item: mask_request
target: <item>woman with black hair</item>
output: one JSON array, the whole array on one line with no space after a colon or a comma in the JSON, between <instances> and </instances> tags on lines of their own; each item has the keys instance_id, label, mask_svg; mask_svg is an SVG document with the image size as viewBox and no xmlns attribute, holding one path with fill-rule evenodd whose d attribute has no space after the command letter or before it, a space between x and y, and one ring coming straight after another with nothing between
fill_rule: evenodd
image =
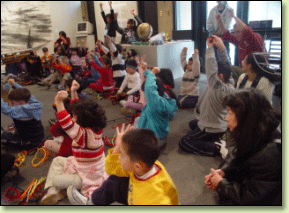
<instances>
[{"instance_id":1,"label":"woman with black hair","mask_svg":"<svg viewBox=\"0 0 289 213\"><path fill-rule=\"evenodd\" d=\"M211 173L205 177L205 183L208 188L215 190L219 193L221 205L281 205L281 173L282 169L281 164L281 146L273 141L275 133L281 118L280 113L274 110L269 102L263 94L256 89L251 88L237 91L226 96L224 100L224 104L227 108L228 112L226 119L228 127L232 134L235 144L235 149L231 158L222 164L218 170L211 169Z\"/></svg>"},{"instance_id":2,"label":"woman with black hair","mask_svg":"<svg viewBox=\"0 0 289 213\"><path fill-rule=\"evenodd\" d=\"M244 72L239 78L237 84L237 89L246 88L252 87L261 90L266 97L271 104L272 102L272 98L273 86L274 76L272 71L271 71L267 68L268 62L267 62L265 57L262 55L258 53L250 53L252 54L248 54L242 62L242 68Z\"/></svg>"},{"instance_id":3,"label":"woman with black hair","mask_svg":"<svg viewBox=\"0 0 289 213\"><path fill-rule=\"evenodd\" d=\"M54 51L55 50L54 52L56 52L57 47L61 46L62 50L66 53L67 53L67 51L71 46L71 41L69 37L67 37L65 32L64 31L60 31L59 34L59 39L55 42L54 49L55 47Z\"/></svg>"}]
</instances>

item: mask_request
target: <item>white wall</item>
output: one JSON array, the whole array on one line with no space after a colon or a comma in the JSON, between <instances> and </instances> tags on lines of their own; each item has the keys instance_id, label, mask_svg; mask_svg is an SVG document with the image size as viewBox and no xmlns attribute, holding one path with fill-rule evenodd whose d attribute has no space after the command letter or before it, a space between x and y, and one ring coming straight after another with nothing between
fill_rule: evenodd
<instances>
[{"instance_id":1,"label":"white wall","mask_svg":"<svg viewBox=\"0 0 289 213\"><path fill-rule=\"evenodd\" d=\"M120 27L125 28L126 26L127 20L130 19L134 18L132 14L131 15L131 10L134 9L136 10L138 15L137 1L112 1L112 9L113 7L115 13L118 12L118 23ZM104 39L104 34L105 24L101 15L101 13L99 5L101 3L103 3L103 9L105 13L106 14L110 13L110 8L108 2L109 1L94 1L95 13L97 32L97 36L99 40L103 41ZM119 43L121 39L121 36L118 32L116 38L116 43Z\"/></svg>"},{"instance_id":2,"label":"white wall","mask_svg":"<svg viewBox=\"0 0 289 213\"><path fill-rule=\"evenodd\" d=\"M75 38L77 26L77 22L82 22L81 2L79 1L50 1L50 10L52 25L53 36L54 40L53 41L50 45L52 47L48 47L51 53L53 50L53 42L55 42L59 36L59 31L64 31L69 38L71 39L72 45L72 46L76 46L76 38Z\"/></svg>"}]
</instances>

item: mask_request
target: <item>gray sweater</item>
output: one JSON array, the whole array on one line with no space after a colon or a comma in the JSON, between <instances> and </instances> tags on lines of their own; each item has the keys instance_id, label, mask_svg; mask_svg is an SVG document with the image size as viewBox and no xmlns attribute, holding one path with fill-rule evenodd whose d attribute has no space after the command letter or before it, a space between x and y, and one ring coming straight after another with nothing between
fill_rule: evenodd
<instances>
[{"instance_id":1,"label":"gray sweater","mask_svg":"<svg viewBox=\"0 0 289 213\"><path fill-rule=\"evenodd\" d=\"M206 61L205 66L206 70L207 82L208 84L198 101L196 108L196 117L199 121L198 122L198 126L201 130L205 130L206 132L215 133L225 132L227 128L227 122L224 120L227 114L227 110L222 105L223 100L225 96L233 91L234 89L232 82L225 84L219 79L218 74L218 68L215 56L214 48L208 48L206 51ZM224 50L218 51L219 57L221 61L229 61L227 53L225 48Z\"/></svg>"}]
</instances>

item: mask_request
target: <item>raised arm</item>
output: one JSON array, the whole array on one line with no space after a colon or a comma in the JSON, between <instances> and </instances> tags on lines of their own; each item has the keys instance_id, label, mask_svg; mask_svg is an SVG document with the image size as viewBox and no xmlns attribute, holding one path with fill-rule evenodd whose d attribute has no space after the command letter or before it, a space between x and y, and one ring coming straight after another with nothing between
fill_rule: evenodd
<instances>
[{"instance_id":1,"label":"raised arm","mask_svg":"<svg viewBox=\"0 0 289 213\"><path fill-rule=\"evenodd\" d=\"M192 70L194 74L194 77L198 77L200 74L200 64L199 55L199 51L200 50L196 49L194 51L193 57L192 55L193 61Z\"/></svg>"},{"instance_id":2,"label":"raised arm","mask_svg":"<svg viewBox=\"0 0 289 213\"><path fill-rule=\"evenodd\" d=\"M189 48L185 47L184 47L180 55L180 59L183 70L185 71L185 68L187 64L186 58L187 54L187 49Z\"/></svg>"}]
</instances>

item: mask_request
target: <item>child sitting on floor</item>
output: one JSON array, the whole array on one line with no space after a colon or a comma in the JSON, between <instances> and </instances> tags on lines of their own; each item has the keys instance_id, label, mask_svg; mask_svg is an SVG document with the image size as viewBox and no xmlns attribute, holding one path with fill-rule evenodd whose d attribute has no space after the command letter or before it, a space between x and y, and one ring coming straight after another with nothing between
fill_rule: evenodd
<instances>
[{"instance_id":1,"label":"child sitting on floor","mask_svg":"<svg viewBox=\"0 0 289 213\"><path fill-rule=\"evenodd\" d=\"M41 61L43 69L43 77L47 77L51 74L53 74L52 66L51 61L51 57L49 53L49 51L47 47L43 47L42 50L44 55L41 57Z\"/></svg>"},{"instance_id":2,"label":"child sitting on floor","mask_svg":"<svg viewBox=\"0 0 289 213\"><path fill-rule=\"evenodd\" d=\"M101 78L96 81L96 83L92 83L88 86L92 89L98 92L103 92L111 90L113 87L114 82L113 79L113 72L111 66L111 60L106 56L104 56L103 55L101 63L97 57L94 57L94 58L96 62L93 61L93 57L90 53L89 55L88 53L87 58L90 64L95 70L95 71L100 73L101 77Z\"/></svg>"},{"instance_id":3,"label":"child sitting on floor","mask_svg":"<svg viewBox=\"0 0 289 213\"><path fill-rule=\"evenodd\" d=\"M186 47L182 49L181 56L181 63L183 68L185 72L183 76L181 86L181 90L180 94L177 98L177 103L179 108L194 108L196 105L198 101L199 93L199 88L198 83L200 76L200 66L199 53L198 49L195 49L193 56L194 57L189 58L188 64L186 61L187 49Z\"/></svg>"},{"instance_id":4,"label":"child sitting on floor","mask_svg":"<svg viewBox=\"0 0 289 213\"><path fill-rule=\"evenodd\" d=\"M126 110L128 115L130 115L136 113L138 109L138 111L142 111L146 103L146 101L144 91L142 88L139 89L140 97L138 102L135 101L133 96L129 96L126 102L125 100L120 101L120 102L127 110ZM141 65L138 57L135 58L136 62L137 62L139 74L141 79L141 85L145 82L145 78L144 74L146 67L146 63L144 63L144 58L147 56L145 55L141 57ZM132 109L133 110L128 110L130 109Z\"/></svg>"},{"instance_id":5,"label":"child sitting on floor","mask_svg":"<svg viewBox=\"0 0 289 213\"><path fill-rule=\"evenodd\" d=\"M43 142L44 138L44 129L41 120L42 111L43 107L41 103L35 99L28 89L24 88L17 83L15 81L13 78L8 79L8 84L15 89L10 92L8 96L9 101L12 103L10 107L1 97L1 113L13 119L16 129L14 134L10 132L4 132L1 136L1 144L18 148L31 149L39 146L39 144Z\"/></svg>"},{"instance_id":6,"label":"child sitting on floor","mask_svg":"<svg viewBox=\"0 0 289 213\"><path fill-rule=\"evenodd\" d=\"M128 98L131 99L136 95L139 93L139 89L141 85L141 81L140 76L138 72L136 72L138 65L136 61L137 60L132 59L127 62L127 66L126 68L127 74L124 79L120 88L117 93L118 96L122 99ZM125 106L126 101L124 100L120 102L124 108Z\"/></svg>"},{"instance_id":7,"label":"child sitting on floor","mask_svg":"<svg viewBox=\"0 0 289 213\"><path fill-rule=\"evenodd\" d=\"M115 148L108 151L109 153L105 160L105 170L110 176L102 185L102 186L93 192L91 199L88 199L78 192L75 186L70 186L67 191L68 198L73 205L109 205L116 201L123 204L130 205L179 205L178 194L177 190L170 176L162 164L157 160L161 151L158 146L158 140L153 131L146 129L141 129L131 130L130 124L124 132L124 123L120 132L117 127L117 135Z\"/></svg>"},{"instance_id":8,"label":"child sitting on floor","mask_svg":"<svg viewBox=\"0 0 289 213\"><path fill-rule=\"evenodd\" d=\"M157 66L151 70L145 70L146 82L142 86L145 93L146 100L146 104L142 111L140 118L135 120L135 127L153 130L159 139L159 145L161 149L166 145L166 141L169 130L169 122L173 117L178 107L177 107L175 99L171 98L164 92L165 88L161 80L156 79L156 75L161 71ZM143 69L147 69L147 66L145 62Z\"/></svg>"},{"instance_id":9,"label":"child sitting on floor","mask_svg":"<svg viewBox=\"0 0 289 213\"><path fill-rule=\"evenodd\" d=\"M107 35L106 39L108 43L110 50L110 52L103 44L102 46L99 40L98 43L98 44L101 49L105 52L108 57L111 57L112 61L113 76L115 83L115 87L119 89L124 79L126 74L125 67L125 61L122 55L121 56L122 50L122 46L118 44L116 45L115 45L111 42L111 38L108 36Z\"/></svg>"},{"instance_id":10,"label":"child sitting on floor","mask_svg":"<svg viewBox=\"0 0 289 213\"><path fill-rule=\"evenodd\" d=\"M43 205L55 205L60 200L65 198L65 190L71 185L76 186L85 196L90 197L93 191L102 185L107 176L104 170L104 162L105 158L104 149L104 145L102 139L102 132L106 125L106 118L104 110L98 105L96 101L90 99L80 100L77 95L77 90L80 85L74 80L71 90L71 111L73 115L72 118L65 109L63 101L68 97L68 93L65 91L59 91L55 98L57 110L57 114L59 122L62 128L69 136L73 140L72 145L72 151L73 155L67 158L59 157L54 158L50 167L46 180L45 189L48 189L47 194L42 198L41 203Z\"/></svg>"},{"instance_id":11,"label":"child sitting on floor","mask_svg":"<svg viewBox=\"0 0 289 213\"><path fill-rule=\"evenodd\" d=\"M50 133L52 134L53 138L53 140L46 140L44 144L45 147L49 150L51 154L55 156L55 155L64 157L68 157L73 155L72 152L72 140L66 133L62 128L58 120L56 123L51 126ZM65 108L72 116L72 114L69 109L70 101L70 99L68 98L63 101L65 106Z\"/></svg>"}]
</instances>

